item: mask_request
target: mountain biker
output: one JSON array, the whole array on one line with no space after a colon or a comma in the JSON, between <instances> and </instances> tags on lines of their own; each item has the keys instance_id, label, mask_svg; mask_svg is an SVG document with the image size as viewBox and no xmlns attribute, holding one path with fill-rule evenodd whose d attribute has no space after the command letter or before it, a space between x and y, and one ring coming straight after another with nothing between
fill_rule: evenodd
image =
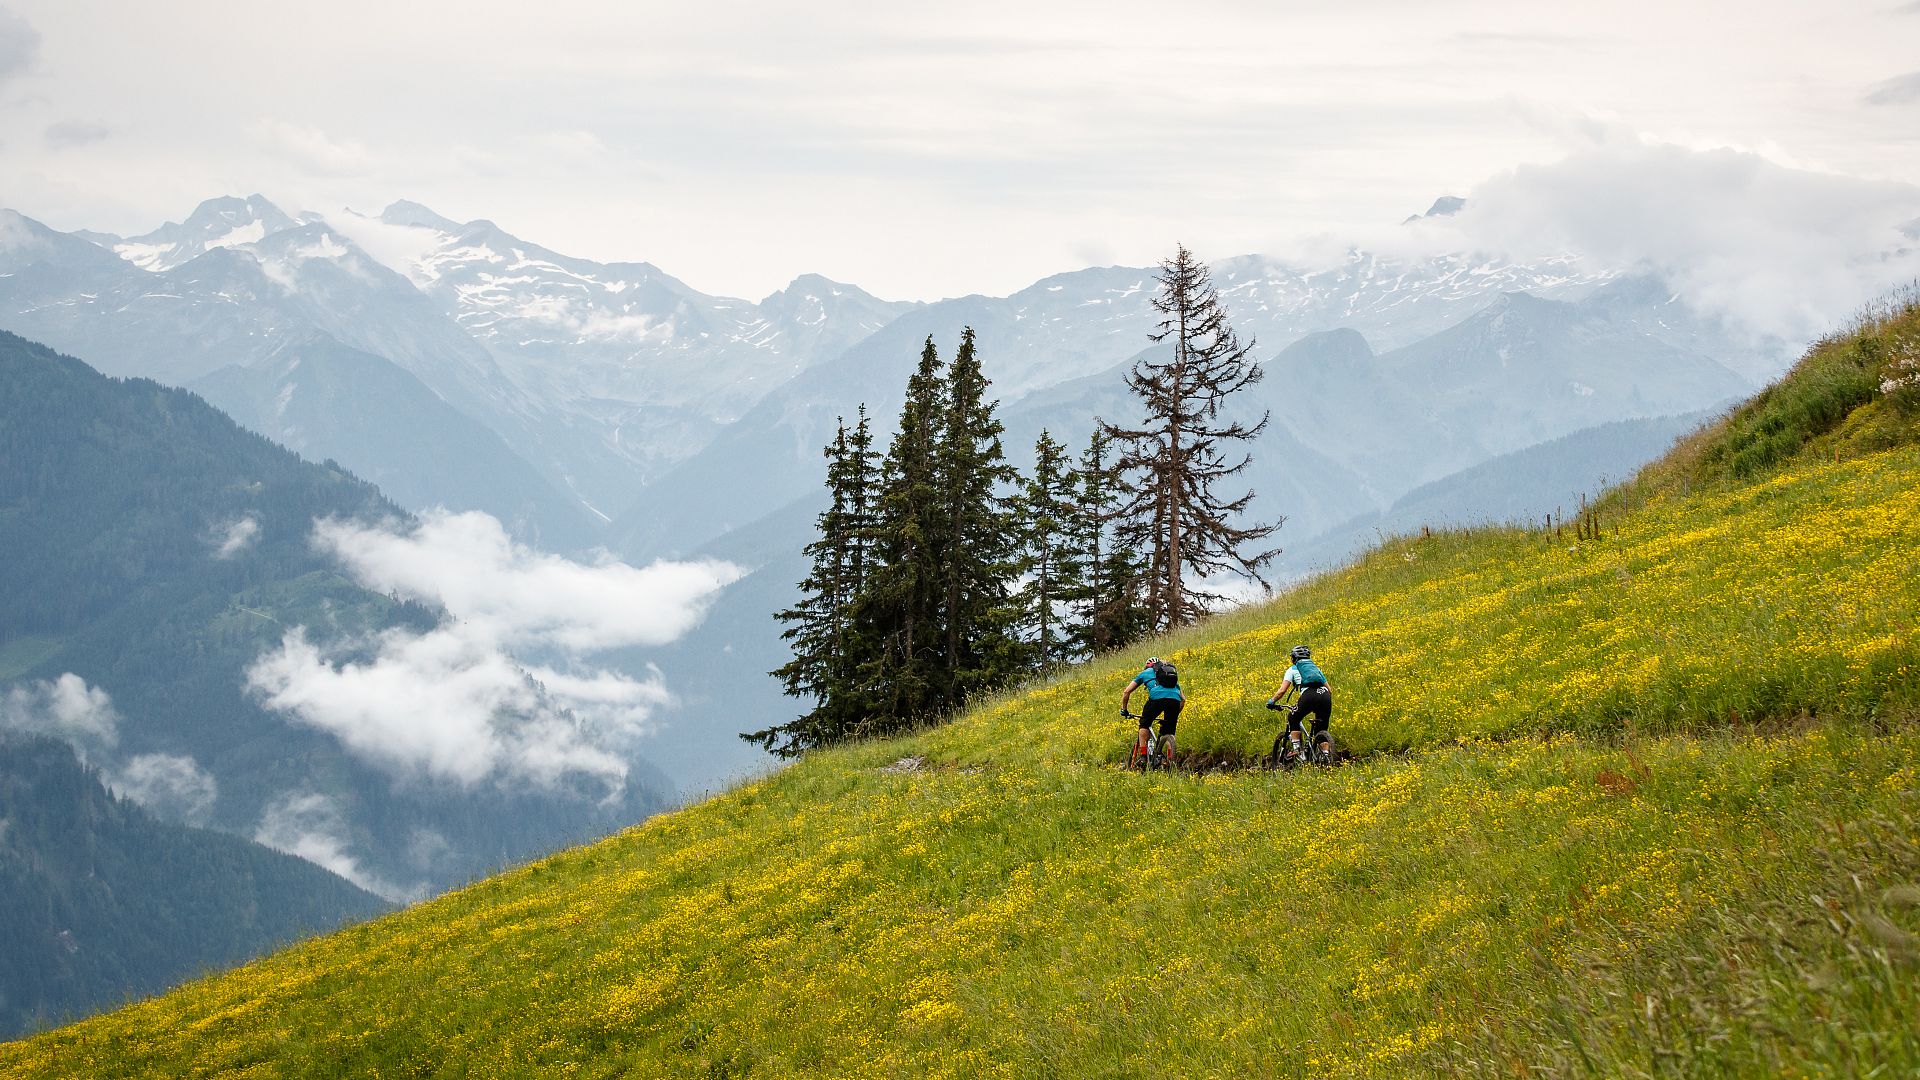
<instances>
[{"instance_id":1,"label":"mountain biker","mask_svg":"<svg viewBox=\"0 0 1920 1080\"><path fill-rule=\"evenodd\" d=\"M1291 665L1286 672L1281 685L1269 699L1266 707L1278 710L1289 693L1298 688L1299 696L1287 712L1287 729L1275 740L1273 761L1280 763L1290 763L1298 758L1304 750L1302 743L1302 718L1310 713L1314 717L1313 742L1318 757L1322 746L1330 744L1328 729L1333 708L1332 695L1325 675L1312 660L1309 645L1299 644L1290 651ZM1287 743L1285 757L1281 756L1282 739Z\"/></svg>"},{"instance_id":2,"label":"mountain biker","mask_svg":"<svg viewBox=\"0 0 1920 1080\"><path fill-rule=\"evenodd\" d=\"M1161 753L1171 760L1178 718L1184 704L1183 692L1178 686L1177 673L1173 665L1155 656L1149 658L1144 669L1128 685L1122 700L1122 716L1128 716L1130 698L1135 689L1145 687L1148 699L1137 719L1139 723L1137 753L1144 756L1147 748L1151 726L1155 718L1159 718Z\"/></svg>"}]
</instances>

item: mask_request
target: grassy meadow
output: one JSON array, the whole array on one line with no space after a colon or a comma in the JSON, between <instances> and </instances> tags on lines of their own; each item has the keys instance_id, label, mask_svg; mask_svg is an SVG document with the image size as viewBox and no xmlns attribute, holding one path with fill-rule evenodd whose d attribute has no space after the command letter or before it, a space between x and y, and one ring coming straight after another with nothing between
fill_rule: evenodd
<instances>
[{"instance_id":1,"label":"grassy meadow","mask_svg":"<svg viewBox=\"0 0 1920 1080\"><path fill-rule=\"evenodd\" d=\"M990 700L940 728L815 753L775 775L617 835L106 1015L0 1048L2 1076L1010 1076L1894 1076L1920 1073L1920 499L1920 454L1900 357L1920 336L1920 311L1893 307L1815 349L1792 376L1596 505L1598 531L1492 528L1399 539L1273 600ZM1338 769L1274 773L1240 767L1270 747L1279 719L1261 708L1296 641L1311 641L1336 690L1335 734L1355 758ZM1173 655L1190 690L1180 752L1212 768L1144 777L1121 770L1131 729L1117 714L1120 692L1148 651Z\"/></svg>"}]
</instances>

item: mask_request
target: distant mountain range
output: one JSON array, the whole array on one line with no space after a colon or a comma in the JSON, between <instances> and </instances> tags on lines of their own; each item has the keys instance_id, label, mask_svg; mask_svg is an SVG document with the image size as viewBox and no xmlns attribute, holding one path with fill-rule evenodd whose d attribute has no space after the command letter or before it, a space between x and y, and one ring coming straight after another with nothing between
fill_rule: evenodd
<instances>
[{"instance_id":1,"label":"distant mountain range","mask_svg":"<svg viewBox=\"0 0 1920 1080\"><path fill-rule=\"evenodd\" d=\"M282 364L288 350L324 339L394 363L458 411L488 428L574 506L555 509L520 477L502 478L493 505L542 507L538 523L558 540L585 545L575 517L607 515L637 500L643 482L708 439L762 394L915 306L882 302L855 288L809 275L758 303L706 296L645 263L604 265L567 257L512 236L486 220L457 224L413 203L398 202L379 217L291 215L257 196L208 200L179 223L127 240L100 233L62 234L10 211L0 213L0 326L86 357L112 374L139 374L184 386L230 366L246 369ZM339 460L370 475L405 472L408 461L383 458L376 447ZM250 412L298 395L299 384L281 381ZM456 508L494 508L459 500L457 489L425 493ZM308 427L309 440L351 444L337 432ZM382 254L378 259L350 237L359 236ZM427 416L422 432L442 435Z\"/></svg>"},{"instance_id":2,"label":"distant mountain range","mask_svg":"<svg viewBox=\"0 0 1920 1080\"><path fill-rule=\"evenodd\" d=\"M749 552L759 573L734 586L703 628L668 652L710 637L734 647L695 664L712 685L675 686L681 702L657 738L681 781L696 788L749 762L729 746L734 731L765 723L737 712L742 688L761 679L778 646L770 614L792 594L792 556L806 540L821 481L819 451L837 419L865 403L883 431L893 420L906 374L928 336L947 351L971 325L1008 427L1008 455L1022 463L1041 427L1079 441L1100 415L1124 420L1130 407L1119 373L1150 345L1152 268L1099 267L1055 275L1006 297L968 296L924 304L883 301L854 286L808 275L758 302L703 294L647 262L603 263L562 255L481 220L458 223L414 202L397 202L378 215L291 213L258 196L208 200L184 220L136 237L57 232L10 211L0 212L0 326L85 357L106 371L191 387L256 431L378 482L405 506L487 510L525 539L562 552L602 546L631 561L720 549ZM1255 513L1288 519L1279 539L1293 549L1352 520L1387 511L1412 489L1507 453L1602 424L1692 412L1744 393L1784 365L1786 349L1752 342L1695 312L1660 281L1591 266L1572 255L1525 264L1464 253L1409 259L1352 251L1331 265L1309 266L1251 254L1212 264L1229 314L1269 373L1238 407L1275 418L1254 454ZM1453 213L1459 201L1442 198L1427 213Z\"/></svg>"}]
</instances>

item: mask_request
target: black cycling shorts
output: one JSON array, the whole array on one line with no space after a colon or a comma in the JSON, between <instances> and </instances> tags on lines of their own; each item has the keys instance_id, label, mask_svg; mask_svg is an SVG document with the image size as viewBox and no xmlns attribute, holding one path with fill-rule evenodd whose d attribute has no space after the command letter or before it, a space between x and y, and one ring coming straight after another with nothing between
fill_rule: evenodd
<instances>
[{"instance_id":1,"label":"black cycling shorts","mask_svg":"<svg viewBox=\"0 0 1920 1080\"><path fill-rule=\"evenodd\" d=\"M1164 738L1174 735L1177 725L1178 717L1183 707L1183 700L1164 698L1162 699L1149 699L1139 717L1139 726L1143 729L1149 728L1157 716L1160 722L1159 737Z\"/></svg>"},{"instance_id":2,"label":"black cycling shorts","mask_svg":"<svg viewBox=\"0 0 1920 1080\"><path fill-rule=\"evenodd\" d=\"M1333 706L1332 697L1329 686L1321 685L1302 687L1298 698L1290 708L1287 717L1289 729L1299 729L1305 716L1312 715L1315 719L1313 730L1316 734L1326 731L1329 725Z\"/></svg>"}]
</instances>

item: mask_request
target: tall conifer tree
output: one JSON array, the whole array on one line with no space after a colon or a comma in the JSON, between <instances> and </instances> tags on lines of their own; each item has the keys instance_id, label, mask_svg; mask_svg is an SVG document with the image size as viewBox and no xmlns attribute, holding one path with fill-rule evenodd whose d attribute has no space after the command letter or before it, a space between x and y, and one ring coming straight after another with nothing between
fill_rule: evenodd
<instances>
[{"instance_id":1,"label":"tall conifer tree","mask_svg":"<svg viewBox=\"0 0 1920 1080\"><path fill-rule=\"evenodd\" d=\"M942 367L932 336L927 337L916 372L910 377L897 431L881 467L879 496L874 505L873 564L855 608L855 619L874 640L874 649L863 661L860 678L873 710L861 727L872 732L897 729L935 715L943 707L948 676L944 660L945 628L941 619L945 586L942 563L948 530L943 512L947 504L941 493L940 447L944 409Z\"/></svg>"},{"instance_id":2,"label":"tall conifer tree","mask_svg":"<svg viewBox=\"0 0 1920 1080\"><path fill-rule=\"evenodd\" d=\"M1004 487L1017 478L1005 459L1001 439L1004 428L993 412L997 403L986 398L988 383L977 356L975 334L970 326L964 330L946 381L937 470L944 496L942 523L947 531L938 553L943 592L942 608L945 636L942 708L956 708L974 692L1004 683L1018 668L1017 648L1011 633L1013 613L1009 600L1009 583L1015 571L1017 532Z\"/></svg>"},{"instance_id":3,"label":"tall conifer tree","mask_svg":"<svg viewBox=\"0 0 1920 1080\"><path fill-rule=\"evenodd\" d=\"M1045 670L1072 658L1076 651L1069 602L1084 591L1080 545L1078 477L1064 447L1044 429L1036 442L1034 472L1025 480L1015 505L1022 549L1018 569L1024 582L1014 598L1021 637L1034 668Z\"/></svg>"},{"instance_id":4,"label":"tall conifer tree","mask_svg":"<svg viewBox=\"0 0 1920 1080\"><path fill-rule=\"evenodd\" d=\"M1137 429L1105 425L1105 431L1120 444L1119 469L1137 480L1120 512L1119 542L1149 551L1149 571L1145 598L1156 631L1187 624L1202 616L1223 597L1199 587L1196 579L1228 571L1266 584L1259 571L1279 553L1278 549L1253 550L1281 524L1240 524L1254 492L1228 497L1217 492L1220 483L1243 471L1251 457L1233 447L1259 436L1270 419L1265 413L1255 424L1226 418L1224 408L1231 395L1259 381L1263 372L1251 356L1253 339L1242 343L1229 323L1206 266L1181 244L1172 258L1162 261L1153 306L1160 318L1153 342L1171 342L1170 356L1141 358L1127 374L1126 383L1142 402L1147 416Z\"/></svg>"},{"instance_id":5,"label":"tall conifer tree","mask_svg":"<svg viewBox=\"0 0 1920 1080\"><path fill-rule=\"evenodd\" d=\"M1149 554L1117 542L1117 520L1126 501L1123 477L1115 464L1109 435L1097 427L1076 471L1078 501L1074 517L1081 581L1072 598L1078 617L1071 633L1081 654L1100 655L1146 635L1151 625L1142 598Z\"/></svg>"},{"instance_id":6,"label":"tall conifer tree","mask_svg":"<svg viewBox=\"0 0 1920 1080\"><path fill-rule=\"evenodd\" d=\"M775 672L788 696L813 699L814 707L796 720L741 736L785 757L849 734L870 710L860 683L860 670L872 643L854 623L856 603L864 593L873 537L872 504L875 465L869 420L862 405L855 428L850 433L841 419L834 440L825 447L830 505L817 519L819 537L805 549L813 564L808 577L801 582L802 600L775 616L787 625L782 635L793 651L793 659Z\"/></svg>"}]
</instances>

